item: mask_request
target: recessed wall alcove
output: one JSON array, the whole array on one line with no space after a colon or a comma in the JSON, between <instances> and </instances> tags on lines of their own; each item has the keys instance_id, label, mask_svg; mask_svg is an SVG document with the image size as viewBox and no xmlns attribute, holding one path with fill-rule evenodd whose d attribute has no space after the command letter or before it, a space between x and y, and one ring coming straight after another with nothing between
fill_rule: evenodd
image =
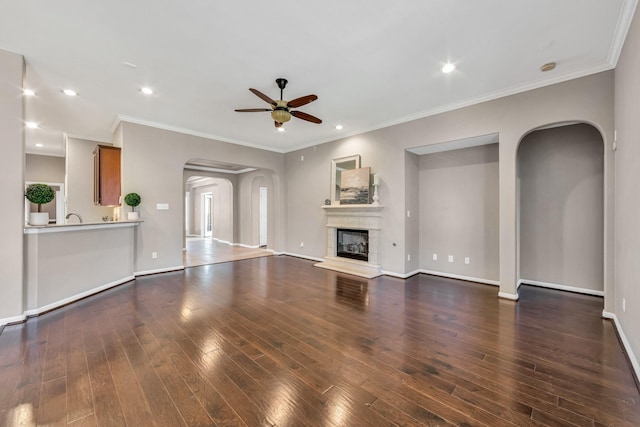
<instances>
[{"instance_id":1,"label":"recessed wall alcove","mask_svg":"<svg viewBox=\"0 0 640 427\"><path fill-rule=\"evenodd\" d=\"M596 295L603 295L604 262L604 148L602 136L598 130L589 124L578 123L544 128L533 131L523 138L518 148L517 163L519 246L519 282Z\"/></svg>"}]
</instances>

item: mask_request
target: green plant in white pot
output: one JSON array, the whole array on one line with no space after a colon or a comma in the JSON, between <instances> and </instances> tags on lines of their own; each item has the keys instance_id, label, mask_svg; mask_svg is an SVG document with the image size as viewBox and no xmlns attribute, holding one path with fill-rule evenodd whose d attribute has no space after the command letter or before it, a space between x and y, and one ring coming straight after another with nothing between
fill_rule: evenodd
<instances>
[{"instance_id":1,"label":"green plant in white pot","mask_svg":"<svg viewBox=\"0 0 640 427\"><path fill-rule=\"evenodd\" d=\"M124 200L127 205L131 207L131 212L127 212L127 220L139 220L139 213L135 211L135 207L141 203L141 198L139 194L135 193L129 193L125 196Z\"/></svg>"},{"instance_id":2,"label":"green plant in white pot","mask_svg":"<svg viewBox=\"0 0 640 427\"><path fill-rule=\"evenodd\" d=\"M49 185L40 183L35 184L30 184L25 191L25 196L30 202L38 205L38 209L37 212L31 212L29 216L29 225L47 225L49 222L49 212L41 212L41 205L51 202L55 197L55 191Z\"/></svg>"}]
</instances>

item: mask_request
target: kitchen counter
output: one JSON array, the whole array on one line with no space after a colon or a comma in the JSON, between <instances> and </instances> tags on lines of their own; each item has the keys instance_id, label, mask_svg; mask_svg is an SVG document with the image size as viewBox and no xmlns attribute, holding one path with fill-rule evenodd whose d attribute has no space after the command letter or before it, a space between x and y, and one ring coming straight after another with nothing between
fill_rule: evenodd
<instances>
[{"instance_id":1,"label":"kitchen counter","mask_svg":"<svg viewBox=\"0 0 640 427\"><path fill-rule=\"evenodd\" d=\"M128 227L135 226L144 221L138 220L131 221L125 220L127 221L117 221L97 222L83 223L61 224L54 224L39 226L26 225L24 228L24 234L30 234L53 233L69 231L82 231L94 229Z\"/></svg>"}]
</instances>

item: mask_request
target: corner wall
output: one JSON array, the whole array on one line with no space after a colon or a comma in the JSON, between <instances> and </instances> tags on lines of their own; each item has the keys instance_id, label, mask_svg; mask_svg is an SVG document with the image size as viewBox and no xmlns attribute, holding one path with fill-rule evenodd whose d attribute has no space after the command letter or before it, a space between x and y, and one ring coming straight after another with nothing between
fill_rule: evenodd
<instances>
[{"instance_id":1,"label":"corner wall","mask_svg":"<svg viewBox=\"0 0 640 427\"><path fill-rule=\"evenodd\" d=\"M0 198L6 202L0 210L0 235L2 239L0 246L0 325L21 320L24 308L23 281L23 268L24 188L25 155L24 150L24 103L22 91L25 66L23 57L0 49L0 141L2 141L2 156L0 156L0 168L2 175L0 182Z\"/></svg>"},{"instance_id":2,"label":"corner wall","mask_svg":"<svg viewBox=\"0 0 640 427\"><path fill-rule=\"evenodd\" d=\"M607 309L620 326L632 353L631 356L640 357L640 223L639 219L640 203L640 126L638 115L640 108L640 36L640 16L637 10L625 42L615 73L615 122L617 134L617 150L615 154L615 179L616 183L615 206L615 269L616 287L615 298ZM634 366L640 376L640 366L636 358Z\"/></svg>"}]
</instances>

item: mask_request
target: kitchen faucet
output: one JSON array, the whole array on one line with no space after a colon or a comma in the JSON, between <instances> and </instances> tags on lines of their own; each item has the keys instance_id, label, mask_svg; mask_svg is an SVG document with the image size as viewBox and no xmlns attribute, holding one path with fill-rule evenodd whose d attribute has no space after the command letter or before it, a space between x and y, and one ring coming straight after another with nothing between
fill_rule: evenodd
<instances>
[{"instance_id":1,"label":"kitchen faucet","mask_svg":"<svg viewBox=\"0 0 640 427\"><path fill-rule=\"evenodd\" d=\"M75 216L78 218L80 223L83 223L82 217L78 214L74 213L70 213L68 214L67 214L65 218L68 220L70 216L74 215Z\"/></svg>"}]
</instances>

